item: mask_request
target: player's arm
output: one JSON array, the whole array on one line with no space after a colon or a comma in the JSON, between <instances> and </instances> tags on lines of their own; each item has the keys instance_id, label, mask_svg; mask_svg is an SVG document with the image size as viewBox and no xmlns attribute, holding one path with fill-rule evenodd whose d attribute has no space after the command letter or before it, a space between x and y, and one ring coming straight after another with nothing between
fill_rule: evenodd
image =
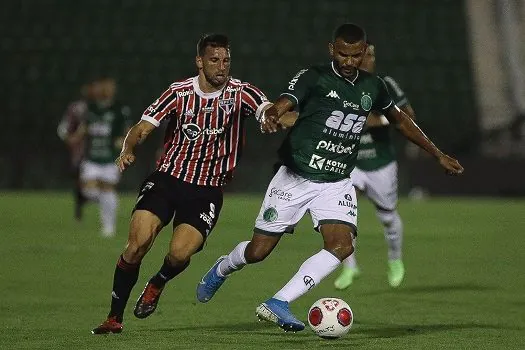
<instances>
[{"instance_id":1,"label":"player's arm","mask_svg":"<svg viewBox=\"0 0 525 350\"><path fill-rule=\"evenodd\" d=\"M311 88L316 84L318 77L318 73L313 69L302 69L288 82L288 87L275 102L273 106L266 110L261 121L261 128L263 132L273 132L277 131L279 125L286 126L293 126L298 117L297 113L294 121L293 115L285 116L285 113L290 112L305 99L308 97Z\"/></svg>"},{"instance_id":2,"label":"player's arm","mask_svg":"<svg viewBox=\"0 0 525 350\"><path fill-rule=\"evenodd\" d=\"M135 161L134 151L136 146L144 141L151 132L160 125L160 122L169 116L171 111L175 108L177 95L170 87L154 102L144 111L140 121L133 126L128 132L123 142L122 150L115 162L121 172L128 166Z\"/></svg>"},{"instance_id":3,"label":"player's arm","mask_svg":"<svg viewBox=\"0 0 525 350\"><path fill-rule=\"evenodd\" d=\"M455 175L461 174L464 169L457 160L445 154L427 137L410 116L398 107L393 105L384 113L391 123L395 124L397 128L406 138L426 151L437 159L442 167L446 170L448 174Z\"/></svg>"}]
</instances>

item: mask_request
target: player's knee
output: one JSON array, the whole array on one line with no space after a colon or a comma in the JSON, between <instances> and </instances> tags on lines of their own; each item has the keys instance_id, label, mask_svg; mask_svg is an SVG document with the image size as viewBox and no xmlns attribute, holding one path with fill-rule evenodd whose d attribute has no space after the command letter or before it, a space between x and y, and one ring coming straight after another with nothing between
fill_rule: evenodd
<instances>
[{"instance_id":1,"label":"player's knee","mask_svg":"<svg viewBox=\"0 0 525 350\"><path fill-rule=\"evenodd\" d=\"M179 265L184 263L187 261L189 261L194 252L194 250L184 249L171 249L168 253L168 258L172 265Z\"/></svg>"},{"instance_id":2,"label":"player's knee","mask_svg":"<svg viewBox=\"0 0 525 350\"><path fill-rule=\"evenodd\" d=\"M148 251L149 250L149 246L145 244L139 244L136 242L131 242L129 240L125 250L123 254L124 260L132 264L135 264L140 263Z\"/></svg>"},{"instance_id":3,"label":"player's knee","mask_svg":"<svg viewBox=\"0 0 525 350\"><path fill-rule=\"evenodd\" d=\"M354 249L351 237L342 237L344 238L329 240L325 241L324 249L330 252L334 255L341 260L345 259L353 253Z\"/></svg>"}]
</instances>

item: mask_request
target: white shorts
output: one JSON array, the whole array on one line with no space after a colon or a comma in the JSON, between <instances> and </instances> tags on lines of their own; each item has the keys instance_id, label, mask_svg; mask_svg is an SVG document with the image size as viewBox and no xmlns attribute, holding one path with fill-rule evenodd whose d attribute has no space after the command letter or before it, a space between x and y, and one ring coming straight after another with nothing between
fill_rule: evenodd
<instances>
[{"instance_id":1,"label":"white shorts","mask_svg":"<svg viewBox=\"0 0 525 350\"><path fill-rule=\"evenodd\" d=\"M354 169L351 174L351 178L354 186L364 193L378 208L391 211L396 209L398 197L398 182L397 171L398 169L397 162L394 161L383 167L377 170L371 171L364 171L357 168Z\"/></svg>"},{"instance_id":2,"label":"white shorts","mask_svg":"<svg viewBox=\"0 0 525 350\"><path fill-rule=\"evenodd\" d=\"M255 232L272 235L278 235L286 232L291 233L301 218L308 211L312 219L314 227L317 231L322 224L341 223L353 227L357 233L357 201L354 188L350 178L336 182L324 183L313 182L294 173L285 166L281 166L279 170L275 175L269 185L258 216L255 223Z\"/></svg>"},{"instance_id":3,"label":"white shorts","mask_svg":"<svg viewBox=\"0 0 525 350\"><path fill-rule=\"evenodd\" d=\"M82 182L91 181L96 180L105 182L109 184L118 184L120 177L120 173L117 166L114 163L100 164L85 160L80 163L80 178Z\"/></svg>"}]
</instances>

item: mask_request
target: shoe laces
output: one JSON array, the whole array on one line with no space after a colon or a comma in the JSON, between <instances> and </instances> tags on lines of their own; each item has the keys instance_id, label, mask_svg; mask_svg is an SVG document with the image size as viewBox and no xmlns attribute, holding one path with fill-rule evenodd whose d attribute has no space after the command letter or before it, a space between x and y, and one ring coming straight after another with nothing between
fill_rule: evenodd
<instances>
[{"instance_id":1,"label":"shoe laces","mask_svg":"<svg viewBox=\"0 0 525 350\"><path fill-rule=\"evenodd\" d=\"M154 301L160 293L161 289L158 288L152 284L148 284L144 293L143 301L146 303L150 303Z\"/></svg>"}]
</instances>

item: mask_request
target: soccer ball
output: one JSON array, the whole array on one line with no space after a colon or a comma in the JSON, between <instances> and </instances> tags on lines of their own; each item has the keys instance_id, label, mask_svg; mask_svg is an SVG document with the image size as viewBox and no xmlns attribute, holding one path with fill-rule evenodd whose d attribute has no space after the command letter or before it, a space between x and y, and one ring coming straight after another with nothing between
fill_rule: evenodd
<instances>
[{"instance_id":1,"label":"soccer ball","mask_svg":"<svg viewBox=\"0 0 525 350\"><path fill-rule=\"evenodd\" d=\"M347 303L341 299L337 298L323 298L316 301L310 308L308 314L308 322L314 333L322 338L338 338L348 333L353 323L353 314L351 309Z\"/></svg>"}]
</instances>

